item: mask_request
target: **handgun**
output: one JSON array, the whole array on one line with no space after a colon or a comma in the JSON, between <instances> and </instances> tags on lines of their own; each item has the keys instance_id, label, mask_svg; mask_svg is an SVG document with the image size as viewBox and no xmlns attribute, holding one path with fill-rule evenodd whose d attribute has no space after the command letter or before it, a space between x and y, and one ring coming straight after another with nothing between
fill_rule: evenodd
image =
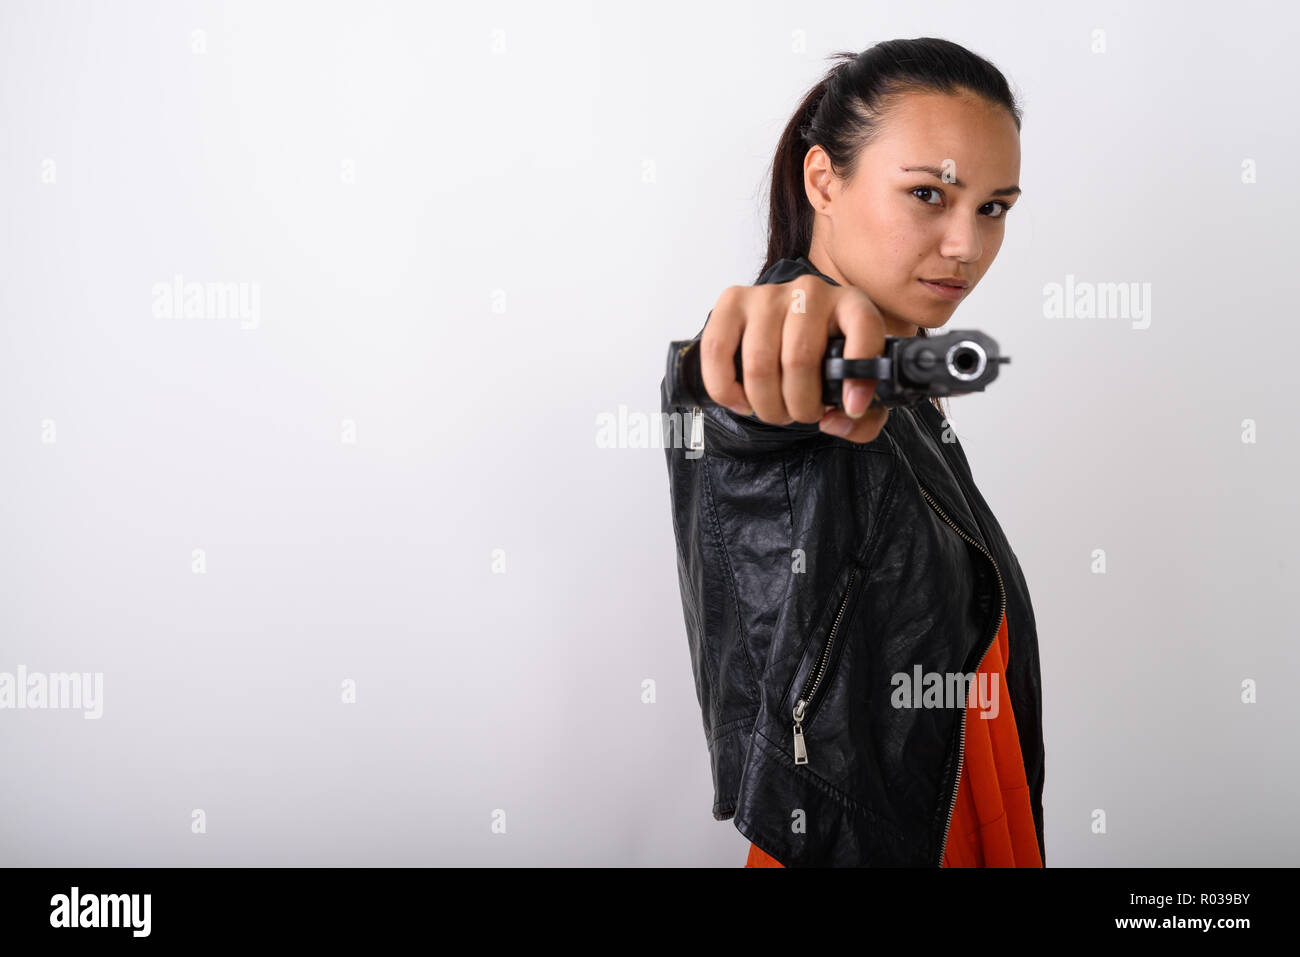
<instances>
[{"instance_id":1,"label":"handgun","mask_svg":"<svg viewBox=\"0 0 1300 957\"><path fill-rule=\"evenodd\" d=\"M887 408L924 402L933 397L945 397L983 391L997 377L1000 364L1010 363L1010 357L1000 355L996 340L976 330L953 330L943 333L909 337L886 337L881 356L863 359L844 359L843 354L845 338L829 337L823 363L823 405L842 409L842 384L844 379L874 379L878 381L870 406ZM672 407L687 408L715 405L705 389L700 368L699 337L670 343L666 382ZM735 356L736 379L743 382L741 350Z\"/></svg>"}]
</instances>

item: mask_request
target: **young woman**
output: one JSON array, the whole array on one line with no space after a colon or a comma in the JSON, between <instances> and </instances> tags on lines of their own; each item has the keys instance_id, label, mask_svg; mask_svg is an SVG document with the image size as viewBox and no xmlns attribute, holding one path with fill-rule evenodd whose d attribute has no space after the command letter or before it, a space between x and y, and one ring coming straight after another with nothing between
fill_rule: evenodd
<instances>
[{"instance_id":1,"label":"young woman","mask_svg":"<svg viewBox=\"0 0 1300 957\"><path fill-rule=\"evenodd\" d=\"M1003 76L992 64L953 42L924 38L884 42L858 54L845 53L803 101L783 133L773 165L767 259L755 286L726 289L699 335L704 384L718 406L702 410L705 454L688 458L680 448L666 448L683 609L714 783L714 817L732 821L751 843L747 866L1044 866L1042 800L1044 762L1037 635L1028 589L1015 556L981 493L938 401L889 410L869 408L875 380L847 381L841 410L822 404L820 364L829 336L842 334L849 359L881 355L886 337L923 336L944 326L994 262L1020 191L1020 111ZM736 351L742 355L743 385L734 372ZM663 411L689 412L672 406L662 385Z\"/></svg>"}]
</instances>

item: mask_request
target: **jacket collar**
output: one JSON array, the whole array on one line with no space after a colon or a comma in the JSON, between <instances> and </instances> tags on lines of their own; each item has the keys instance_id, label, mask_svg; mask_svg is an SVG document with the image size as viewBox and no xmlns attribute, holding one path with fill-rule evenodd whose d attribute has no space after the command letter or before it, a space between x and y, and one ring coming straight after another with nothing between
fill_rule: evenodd
<instances>
[{"instance_id":1,"label":"jacket collar","mask_svg":"<svg viewBox=\"0 0 1300 957\"><path fill-rule=\"evenodd\" d=\"M927 490L947 515L965 532L983 546L988 547L980 525L968 502L954 473L960 467L953 452L946 453L941 449L942 435L942 420L936 409L919 404L915 406L894 407L886 424L886 429L919 483Z\"/></svg>"}]
</instances>

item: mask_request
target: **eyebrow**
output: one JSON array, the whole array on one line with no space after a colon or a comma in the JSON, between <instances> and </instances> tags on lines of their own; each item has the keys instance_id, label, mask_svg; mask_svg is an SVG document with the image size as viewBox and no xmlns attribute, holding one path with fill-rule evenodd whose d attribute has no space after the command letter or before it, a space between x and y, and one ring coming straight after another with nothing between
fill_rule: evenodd
<instances>
[{"instance_id":1,"label":"eyebrow","mask_svg":"<svg viewBox=\"0 0 1300 957\"><path fill-rule=\"evenodd\" d=\"M943 179L943 173L938 167L926 165L908 167L900 167L900 171L919 171L928 173L941 180ZM1005 196L1018 195L1022 192L1018 184L998 189L992 191L990 195L997 196ZM966 185L959 179L954 178L953 183L956 187L965 189Z\"/></svg>"}]
</instances>

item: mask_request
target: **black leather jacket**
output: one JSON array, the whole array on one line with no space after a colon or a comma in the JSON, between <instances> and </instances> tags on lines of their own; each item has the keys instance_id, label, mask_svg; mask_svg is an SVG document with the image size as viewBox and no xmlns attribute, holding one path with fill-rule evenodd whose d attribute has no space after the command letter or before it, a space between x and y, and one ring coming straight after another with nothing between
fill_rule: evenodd
<instances>
[{"instance_id":1,"label":"black leather jacket","mask_svg":"<svg viewBox=\"0 0 1300 957\"><path fill-rule=\"evenodd\" d=\"M1005 689L1016 719L1042 861L1046 865L1042 811L1044 772L1039 655L1034 617L1025 580L1013 551L974 481L964 452L934 406L894 407L878 439L859 445L821 432L815 423L777 427L718 407L703 408L703 455L665 443L681 596L690 653L714 782L713 813L785 866L941 866L964 752L965 707L893 707L894 675L974 673L996 635L1005 606L1010 637ZM775 263L758 282L780 283L810 272L835 285L804 257ZM661 411L690 417L691 410L671 407L666 382L661 383ZM797 701L808 701L796 722ZM795 760L801 746L807 763Z\"/></svg>"}]
</instances>

